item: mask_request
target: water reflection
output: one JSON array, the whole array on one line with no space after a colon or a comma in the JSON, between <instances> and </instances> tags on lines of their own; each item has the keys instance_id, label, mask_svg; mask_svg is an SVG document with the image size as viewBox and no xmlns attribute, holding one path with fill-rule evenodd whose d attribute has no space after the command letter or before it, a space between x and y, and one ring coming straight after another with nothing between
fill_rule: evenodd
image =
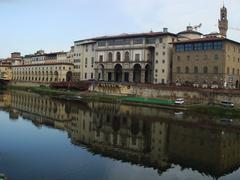
<instances>
[{"instance_id":1,"label":"water reflection","mask_svg":"<svg viewBox=\"0 0 240 180\"><path fill-rule=\"evenodd\" d=\"M237 121L230 125L223 124L217 119L213 119L206 116L198 116L191 114L183 114L180 119L171 111L124 105L92 102L71 102L61 101L44 96L29 93L19 92L11 92L0 96L0 108L8 112L11 120L17 120L19 116L31 121L38 127L45 126L59 129L67 132L72 143L81 147L85 147L92 153L146 167L150 167L158 170L159 175L171 168L173 163L179 165L183 168L189 168L217 178L235 171L240 165L240 155L239 151L240 139L239 130L240 126Z\"/></svg>"}]
</instances>

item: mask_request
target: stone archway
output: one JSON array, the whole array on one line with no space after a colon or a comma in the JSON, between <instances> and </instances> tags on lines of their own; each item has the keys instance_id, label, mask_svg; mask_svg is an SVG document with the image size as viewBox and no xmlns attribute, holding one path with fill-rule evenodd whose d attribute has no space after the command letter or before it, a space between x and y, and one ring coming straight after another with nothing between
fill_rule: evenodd
<instances>
[{"instance_id":1,"label":"stone archway","mask_svg":"<svg viewBox=\"0 0 240 180\"><path fill-rule=\"evenodd\" d=\"M141 81L141 65L139 64L135 64L133 68L133 81L137 83L140 83Z\"/></svg>"},{"instance_id":2,"label":"stone archway","mask_svg":"<svg viewBox=\"0 0 240 180\"><path fill-rule=\"evenodd\" d=\"M68 82L72 81L72 79L73 75L71 71L68 71L66 74L66 81Z\"/></svg>"},{"instance_id":3,"label":"stone archway","mask_svg":"<svg viewBox=\"0 0 240 180\"><path fill-rule=\"evenodd\" d=\"M116 82L121 82L122 80L122 66L120 64L116 64L114 69L115 81Z\"/></svg>"},{"instance_id":4,"label":"stone archway","mask_svg":"<svg viewBox=\"0 0 240 180\"><path fill-rule=\"evenodd\" d=\"M152 72L151 67L148 63L145 67L145 83L151 83L151 79L152 75L151 77Z\"/></svg>"},{"instance_id":5,"label":"stone archway","mask_svg":"<svg viewBox=\"0 0 240 180\"><path fill-rule=\"evenodd\" d=\"M59 74L56 70L54 73L54 81L57 82L60 80L58 79L59 77Z\"/></svg>"}]
</instances>

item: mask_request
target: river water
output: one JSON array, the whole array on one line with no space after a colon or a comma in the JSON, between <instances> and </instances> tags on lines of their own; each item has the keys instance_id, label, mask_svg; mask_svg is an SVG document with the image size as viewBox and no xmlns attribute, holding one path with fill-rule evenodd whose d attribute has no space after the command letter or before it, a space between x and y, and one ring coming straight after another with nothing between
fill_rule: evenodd
<instances>
[{"instance_id":1,"label":"river water","mask_svg":"<svg viewBox=\"0 0 240 180\"><path fill-rule=\"evenodd\" d=\"M206 115L190 114L184 112L183 114L172 111L151 108L95 102L65 101L29 93L13 91L15 92L5 92L0 95L0 173L3 173L13 180L76 180L81 179L88 180L120 180L124 179L151 180L155 179L174 180L197 180L220 179L225 180L240 179L240 173L239 169L240 163L240 125L236 119L231 123L222 122L219 118L210 117Z\"/></svg>"}]
</instances>

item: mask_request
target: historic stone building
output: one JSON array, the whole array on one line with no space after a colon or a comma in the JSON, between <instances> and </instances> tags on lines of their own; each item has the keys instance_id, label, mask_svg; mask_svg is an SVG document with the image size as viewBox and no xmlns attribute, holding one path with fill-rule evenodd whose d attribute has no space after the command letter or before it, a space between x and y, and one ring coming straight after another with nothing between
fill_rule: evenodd
<instances>
[{"instance_id":1,"label":"historic stone building","mask_svg":"<svg viewBox=\"0 0 240 180\"><path fill-rule=\"evenodd\" d=\"M69 60L67 52L58 52L46 53L42 50L41 50L39 51L38 51L34 54L27 55L23 57L23 63L21 64L35 64L52 63L72 63Z\"/></svg>"},{"instance_id":2,"label":"historic stone building","mask_svg":"<svg viewBox=\"0 0 240 180\"><path fill-rule=\"evenodd\" d=\"M201 35L200 33L194 31L190 28L183 33L179 33L180 37L179 41L173 43L173 70L172 68L173 83L176 83L178 85L187 85L196 87L211 88L216 88L220 87L229 88L239 88L240 72L240 43L231 40L226 38L228 27L227 13L227 9L223 6L220 11L221 16L219 22L219 27L220 33L213 33L205 35ZM186 36L182 39L182 35Z\"/></svg>"},{"instance_id":3,"label":"historic stone building","mask_svg":"<svg viewBox=\"0 0 240 180\"><path fill-rule=\"evenodd\" d=\"M95 78L98 80L102 80L112 82L124 82L147 83L160 83L165 84L171 82L171 70L172 48L172 43L177 39L175 34L167 32L166 27L163 32L154 32L138 34L124 34L116 36L107 36L95 38L97 42L96 49Z\"/></svg>"},{"instance_id":4,"label":"historic stone building","mask_svg":"<svg viewBox=\"0 0 240 180\"><path fill-rule=\"evenodd\" d=\"M43 64L34 64L22 65L12 66L13 78L11 78L15 81L31 82L44 83L59 82L70 81L72 80L72 76L73 64L69 63L45 63Z\"/></svg>"},{"instance_id":5,"label":"historic stone building","mask_svg":"<svg viewBox=\"0 0 240 180\"><path fill-rule=\"evenodd\" d=\"M74 44L74 61L73 80L76 81L85 80L94 79L94 73L95 55L96 57L95 51L96 41L89 39L90 40L85 40L75 41Z\"/></svg>"},{"instance_id":6,"label":"historic stone building","mask_svg":"<svg viewBox=\"0 0 240 180\"><path fill-rule=\"evenodd\" d=\"M240 73L240 43L224 38L214 37L216 38L205 38L186 41L174 42L173 69L173 81L179 85L185 84L186 85L192 85L196 87L209 87L213 88L224 87L239 87Z\"/></svg>"}]
</instances>

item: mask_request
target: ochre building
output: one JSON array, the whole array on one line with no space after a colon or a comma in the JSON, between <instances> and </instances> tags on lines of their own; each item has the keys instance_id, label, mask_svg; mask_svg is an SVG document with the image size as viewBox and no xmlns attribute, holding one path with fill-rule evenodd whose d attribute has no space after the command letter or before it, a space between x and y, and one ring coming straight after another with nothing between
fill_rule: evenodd
<instances>
[{"instance_id":1,"label":"ochre building","mask_svg":"<svg viewBox=\"0 0 240 180\"><path fill-rule=\"evenodd\" d=\"M45 63L43 64L32 64L22 65L12 66L13 78L11 78L15 81L35 82L45 83L58 82L71 81L72 77L72 74L73 64L69 63Z\"/></svg>"}]
</instances>

